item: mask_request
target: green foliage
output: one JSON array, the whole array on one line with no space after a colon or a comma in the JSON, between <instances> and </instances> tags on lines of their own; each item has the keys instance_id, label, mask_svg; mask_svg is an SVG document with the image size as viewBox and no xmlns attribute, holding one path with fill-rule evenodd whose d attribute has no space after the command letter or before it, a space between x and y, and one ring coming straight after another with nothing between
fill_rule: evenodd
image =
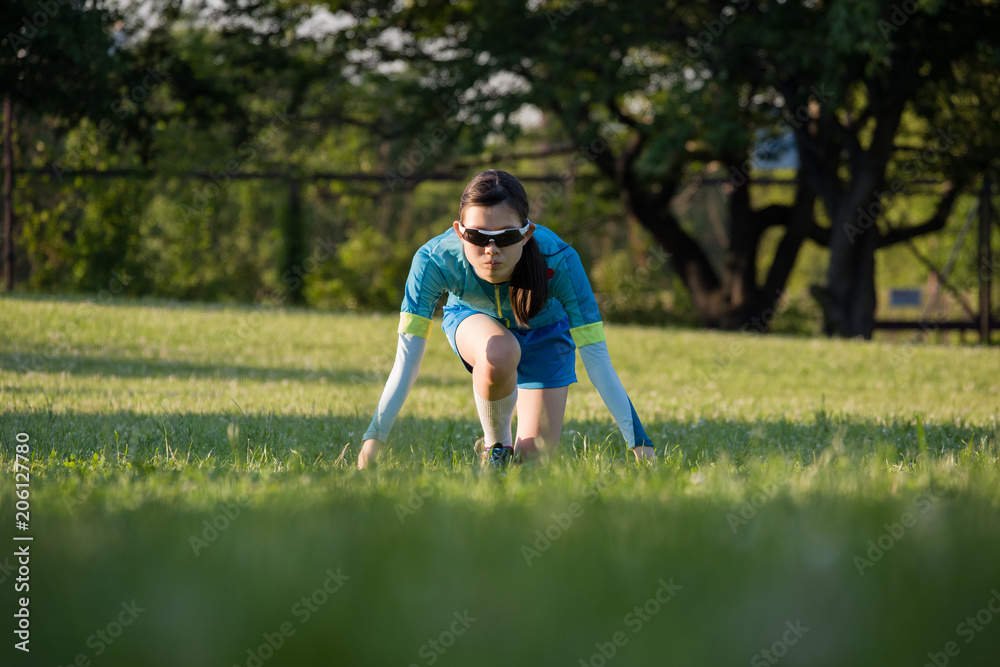
<instances>
[{"instance_id":1,"label":"green foliage","mask_svg":"<svg viewBox=\"0 0 1000 667\"><path fill-rule=\"evenodd\" d=\"M879 223L881 231L922 221L935 210L914 185L921 179L949 179L966 186L994 163L997 48L983 27L992 8L958 0L923 4L900 24L891 7L869 0L812 3L501 2L487 12L475 3L233 2L157 6L149 17L127 4L120 11L100 3L61 8L24 54L9 48L0 55L3 80L18 82L17 164L57 167L52 176L24 175L18 191L19 249L27 253L30 289L100 292L116 270L133 277L126 294L306 304L345 308L396 308L410 253L452 217L462 178L480 166L499 166L524 175L560 174L569 183L536 210L542 221L570 240L600 275L601 292L624 291L610 316L650 322L689 318L666 262L647 292L630 288L623 262L645 267L650 246L621 233L626 219L642 223L636 207L667 215L684 178L741 166L759 132L778 134L803 123L794 115L822 90L817 139L825 173L847 184L856 176L836 124L846 122L867 151L874 137L873 113L899 101L904 112L885 177L902 179L907 189ZM699 192L696 206L677 214L677 230L692 237L722 284L731 240L727 199ZM921 282L926 274L901 247L882 252L876 269L880 286ZM807 241L787 289L793 293L824 280L825 251ZM300 215L292 216L286 181L317 173L376 175L377 182L302 180ZM781 242L775 227L762 236L756 263L762 283ZM968 203L964 199L942 237L915 243L940 260ZM931 161L913 160L953 125L959 139ZM135 179L103 179L61 174L77 169L135 169ZM43 3L35 0L10 4L0 15L9 27ZM756 184L750 189L754 207L795 201ZM332 12L340 29L327 33L306 30L311 20ZM404 177L444 173L458 178L453 183L405 183ZM828 193L816 215L826 227L837 209ZM540 128L518 122L525 111L544 111ZM130 39L109 50L118 18ZM89 87L78 108L66 102L82 84ZM69 29L88 36L59 51ZM35 106L31 92L45 89L47 102ZM267 174L266 180L236 180L235 174ZM919 76L901 69L909 53ZM963 286L976 270L960 266ZM40 89L40 76L57 83Z\"/></svg>"},{"instance_id":2,"label":"green foliage","mask_svg":"<svg viewBox=\"0 0 1000 667\"><path fill-rule=\"evenodd\" d=\"M103 1L79 4L50 0L19 0L5 3L0 10L0 94L9 95L18 108L41 114L52 114L69 124L83 117L98 118L113 111L112 104L123 87L128 85L128 60L115 42L115 22L120 19L119 11Z\"/></svg>"},{"instance_id":3,"label":"green foliage","mask_svg":"<svg viewBox=\"0 0 1000 667\"><path fill-rule=\"evenodd\" d=\"M412 251L382 234L378 230L369 228L359 228L348 232L347 240L339 246L334 261L310 279L306 292L309 302L327 308L377 310L391 310L398 307L402 299L402 292L412 255Z\"/></svg>"}]
</instances>

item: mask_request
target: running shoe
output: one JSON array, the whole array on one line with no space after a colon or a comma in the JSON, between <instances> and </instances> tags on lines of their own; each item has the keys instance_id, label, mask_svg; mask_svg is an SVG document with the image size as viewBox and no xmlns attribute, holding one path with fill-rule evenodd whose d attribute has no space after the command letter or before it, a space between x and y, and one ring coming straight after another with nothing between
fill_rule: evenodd
<instances>
[{"instance_id":1,"label":"running shoe","mask_svg":"<svg viewBox=\"0 0 1000 667\"><path fill-rule=\"evenodd\" d=\"M487 449L483 437L476 441L474 449L479 456L484 466L489 466L495 468L506 468L514 459L512 447L504 447L501 443L497 443Z\"/></svg>"},{"instance_id":2,"label":"running shoe","mask_svg":"<svg viewBox=\"0 0 1000 667\"><path fill-rule=\"evenodd\" d=\"M513 448L504 447L501 443L497 443L490 448L486 464L495 468L505 468L510 463L512 456Z\"/></svg>"}]
</instances>

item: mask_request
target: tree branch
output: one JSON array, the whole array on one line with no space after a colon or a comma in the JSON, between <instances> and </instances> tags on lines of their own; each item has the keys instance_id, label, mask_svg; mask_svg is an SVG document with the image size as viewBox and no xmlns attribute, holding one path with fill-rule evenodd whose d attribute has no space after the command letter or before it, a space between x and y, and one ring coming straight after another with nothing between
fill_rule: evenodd
<instances>
[{"instance_id":1,"label":"tree branch","mask_svg":"<svg viewBox=\"0 0 1000 667\"><path fill-rule=\"evenodd\" d=\"M757 210L754 214L754 219L762 232L774 226L787 226L789 222L789 217L792 207L781 205L772 205L762 209Z\"/></svg>"},{"instance_id":2,"label":"tree branch","mask_svg":"<svg viewBox=\"0 0 1000 667\"><path fill-rule=\"evenodd\" d=\"M625 125L638 131L641 129L639 123L633 118L624 113L613 98L609 98L605 103L607 107L617 119Z\"/></svg>"},{"instance_id":3,"label":"tree branch","mask_svg":"<svg viewBox=\"0 0 1000 667\"><path fill-rule=\"evenodd\" d=\"M807 238L824 247L829 247L831 239L832 230L828 227L823 227L817 224L813 224L807 234Z\"/></svg>"},{"instance_id":4,"label":"tree branch","mask_svg":"<svg viewBox=\"0 0 1000 667\"><path fill-rule=\"evenodd\" d=\"M803 225L803 236L824 247L829 247L831 230L827 227L822 227L817 224L814 217L809 209L814 201L814 196L802 199L797 199L795 204L791 206L777 205L768 206L753 213L755 223L759 225L762 232L772 227L781 227L789 229L803 216L801 220L808 220L808 223ZM800 190L808 187L807 183L801 177L798 186Z\"/></svg>"},{"instance_id":5,"label":"tree branch","mask_svg":"<svg viewBox=\"0 0 1000 667\"><path fill-rule=\"evenodd\" d=\"M923 223L911 227L901 228L893 228L880 237L878 247L883 248L927 234L939 231L944 228L959 193L960 189L949 183L945 186L949 189L939 203L933 215Z\"/></svg>"}]
</instances>

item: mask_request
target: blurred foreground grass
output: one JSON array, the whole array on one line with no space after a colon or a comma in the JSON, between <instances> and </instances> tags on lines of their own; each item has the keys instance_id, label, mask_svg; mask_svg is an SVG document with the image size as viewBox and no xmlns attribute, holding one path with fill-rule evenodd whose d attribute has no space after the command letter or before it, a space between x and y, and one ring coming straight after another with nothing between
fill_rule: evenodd
<instances>
[{"instance_id":1,"label":"blurred foreground grass","mask_svg":"<svg viewBox=\"0 0 1000 667\"><path fill-rule=\"evenodd\" d=\"M483 475L469 452L478 431L467 373L435 331L420 378L395 429L390 455L376 471L354 471L352 460L393 359L395 317L159 304L97 305L83 301L0 299L5 331L0 343L0 551L4 628L3 664L92 665L509 664L862 665L994 664L1000 649L1000 492L997 351L609 327L611 357L662 456L654 468L631 463L599 397L584 377L571 392L561 456L549 466ZM13 453L17 432L31 436L31 655L12 650L16 574Z\"/></svg>"}]
</instances>

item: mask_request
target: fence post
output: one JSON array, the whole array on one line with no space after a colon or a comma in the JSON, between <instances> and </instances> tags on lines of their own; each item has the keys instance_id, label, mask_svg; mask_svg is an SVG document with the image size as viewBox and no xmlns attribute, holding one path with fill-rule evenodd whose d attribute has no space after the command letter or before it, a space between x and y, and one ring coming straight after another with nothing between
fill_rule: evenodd
<instances>
[{"instance_id":1,"label":"fence post","mask_svg":"<svg viewBox=\"0 0 1000 667\"><path fill-rule=\"evenodd\" d=\"M292 175L287 181L288 191L286 204L281 223L282 247L282 259L280 270L282 281L288 288L288 302L292 305L301 305L304 301L303 287L306 276L306 261L308 254L307 242L302 215L300 181L298 177Z\"/></svg>"},{"instance_id":2,"label":"fence post","mask_svg":"<svg viewBox=\"0 0 1000 667\"><path fill-rule=\"evenodd\" d=\"M992 222L991 197L991 180L987 175L984 179L979 209L979 294L980 298L979 315L980 343L986 345L990 344L991 324L991 282L993 267L991 240Z\"/></svg>"},{"instance_id":3,"label":"fence post","mask_svg":"<svg viewBox=\"0 0 1000 667\"><path fill-rule=\"evenodd\" d=\"M4 119L3 124L3 165L4 171L3 194L3 228L4 240L3 244L4 278L5 285L8 292L12 291L14 286L14 245L13 172L12 133L12 108L11 95L9 91L4 97L3 106Z\"/></svg>"}]
</instances>

